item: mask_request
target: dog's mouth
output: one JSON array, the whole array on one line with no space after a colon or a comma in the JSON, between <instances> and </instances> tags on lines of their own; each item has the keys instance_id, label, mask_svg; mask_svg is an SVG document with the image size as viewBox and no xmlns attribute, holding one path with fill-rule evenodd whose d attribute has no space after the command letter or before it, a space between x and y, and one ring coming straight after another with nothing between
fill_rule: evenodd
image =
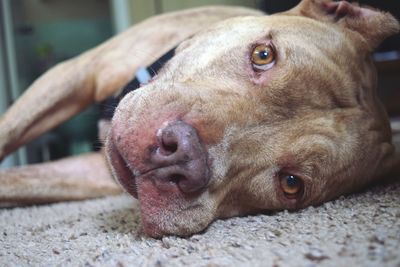
<instances>
[{"instance_id":1,"label":"dog's mouth","mask_svg":"<svg viewBox=\"0 0 400 267\"><path fill-rule=\"evenodd\" d=\"M108 159L115 176L119 182L128 193L139 200L143 227L146 234L155 237L170 233L180 234L191 233L186 224L194 218L186 218L196 210L204 208L200 202L201 195L207 190L211 174L209 167L207 153L194 127L182 121L176 121L168 124L160 130L155 131L155 138L150 139L154 142L144 141L139 137L131 138L134 134L110 134L106 146ZM141 140L149 145L144 149L126 145L128 141L123 138L128 138L129 144ZM199 224L199 226L204 228L204 224Z\"/></svg>"},{"instance_id":2,"label":"dog's mouth","mask_svg":"<svg viewBox=\"0 0 400 267\"><path fill-rule=\"evenodd\" d=\"M129 167L127 163L118 150L112 138L109 138L107 144L107 152L108 159L112 167L113 173L114 171L114 176L125 190L131 195L137 199L138 197L138 190L136 180L136 175L134 173Z\"/></svg>"},{"instance_id":3,"label":"dog's mouth","mask_svg":"<svg viewBox=\"0 0 400 267\"><path fill-rule=\"evenodd\" d=\"M151 179L156 187L162 191L166 191L170 190L171 185L177 186L181 193L185 194L191 194L200 192L204 190L209 182L210 174L206 149L204 148L194 127L182 121L175 121L160 129L155 133L156 137L156 144L147 145L147 149L143 150L130 151L129 148L118 146L118 142L111 136L108 142L108 149L110 162L113 167L119 181L128 192L136 198L138 198L138 180L147 179ZM129 140L131 143L135 140Z\"/></svg>"}]
</instances>

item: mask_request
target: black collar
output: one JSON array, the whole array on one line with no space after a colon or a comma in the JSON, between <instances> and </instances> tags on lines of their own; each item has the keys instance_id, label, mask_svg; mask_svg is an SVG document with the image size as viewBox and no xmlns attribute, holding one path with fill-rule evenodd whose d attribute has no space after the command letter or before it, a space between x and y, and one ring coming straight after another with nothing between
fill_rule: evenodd
<instances>
[{"instance_id":1,"label":"black collar","mask_svg":"<svg viewBox=\"0 0 400 267\"><path fill-rule=\"evenodd\" d=\"M156 75L159 71L175 54L176 47L175 47L169 51L156 61L147 68L139 68L135 74L133 79L121 89L119 95L112 97L110 97L104 101L100 105L100 119L104 119L109 120L114 116L115 109L123 97L129 93L139 88L143 84L148 83L150 79Z\"/></svg>"}]
</instances>

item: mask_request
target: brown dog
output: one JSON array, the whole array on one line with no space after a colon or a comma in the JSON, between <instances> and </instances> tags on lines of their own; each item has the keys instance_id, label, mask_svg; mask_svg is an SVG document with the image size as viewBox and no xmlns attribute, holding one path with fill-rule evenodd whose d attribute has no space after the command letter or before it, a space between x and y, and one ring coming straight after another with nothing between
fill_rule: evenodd
<instances>
[{"instance_id":1,"label":"brown dog","mask_svg":"<svg viewBox=\"0 0 400 267\"><path fill-rule=\"evenodd\" d=\"M126 191L140 200L143 229L150 236L157 237L167 234L186 235L200 231L215 219L270 210L295 209L320 203L359 189L400 166L400 158L392 145L390 127L386 114L376 96L376 74L370 55L384 38L399 31L399 23L389 14L343 2L320 0L305 0L292 10L271 16L264 16L253 10L225 8L200 9L166 15L150 20L73 60L62 64L40 78L0 120L0 151L3 156L95 101L100 101L117 91L140 65L148 65L178 43L175 55L150 83L124 97L116 110L106 144L106 153L114 174ZM119 192L109 175L100 155L89 155L46 164L4 171L0 175L0 198L3 202L42 201L84 198Z\"/></svg>"}]
</instances>

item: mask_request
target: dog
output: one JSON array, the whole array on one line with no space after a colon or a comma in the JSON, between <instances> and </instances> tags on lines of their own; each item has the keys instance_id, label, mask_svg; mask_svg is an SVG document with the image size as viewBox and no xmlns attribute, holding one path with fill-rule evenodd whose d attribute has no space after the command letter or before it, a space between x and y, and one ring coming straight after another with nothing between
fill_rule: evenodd
<instances>
[{"instance_id":1,"label":"dog","mask_svg":"<svg viewBox=\"0 0 400 267\"><path fill-rule=\"evenodd\" d=\"M106 144L102 152L65 159L58 161L0 171L0 202L9 205L83 199L121 193L121 188L113 181L113 175L125 191L139 200L144 234L156 238L166 235L186 236L204 230L213 220L274 210L294 210L322 203L361 189L391 173L400 174L400 159L391 140L391 128L386 112L377 97L377 75L370 55L385 38L399 31L399 22L390 14L343 1L317 0L304 0L288 11L268 16L256 10L230 7L207 7L167 14L149 19L78 57L62 63L40 77L0 119L0 157L6 155L95 102L100 102L117 93L140 67L147 67L173 48L174 55L148 83L125 95L118 105L111 121L100 121L100 135Z\"/></svg>"}]
</instances>

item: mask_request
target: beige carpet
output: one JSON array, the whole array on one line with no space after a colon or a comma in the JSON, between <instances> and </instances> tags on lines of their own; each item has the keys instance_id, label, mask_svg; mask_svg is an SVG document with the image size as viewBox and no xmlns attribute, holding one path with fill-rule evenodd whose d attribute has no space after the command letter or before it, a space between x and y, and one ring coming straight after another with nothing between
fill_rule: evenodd
<instances>
[{"instance_id":1,"label":"beige carpet","mask_svg":"<svg viewBox=\"0 0 400 267\"><path fill-rule=\"evenodd\" d=\"M366 192L339 199L316 208L310 208L294 213L282 212L271 215L260 215L214 222L205 232L188 238L166 237L161 240L148 238L140 233L140 221L137 211L137 203L127 196L120 196L81 202L65 203L36 207L0 210L0 266L311 266L400 266L400 182L385 186L375 187Z\"/></svg>"}]
</instances>

